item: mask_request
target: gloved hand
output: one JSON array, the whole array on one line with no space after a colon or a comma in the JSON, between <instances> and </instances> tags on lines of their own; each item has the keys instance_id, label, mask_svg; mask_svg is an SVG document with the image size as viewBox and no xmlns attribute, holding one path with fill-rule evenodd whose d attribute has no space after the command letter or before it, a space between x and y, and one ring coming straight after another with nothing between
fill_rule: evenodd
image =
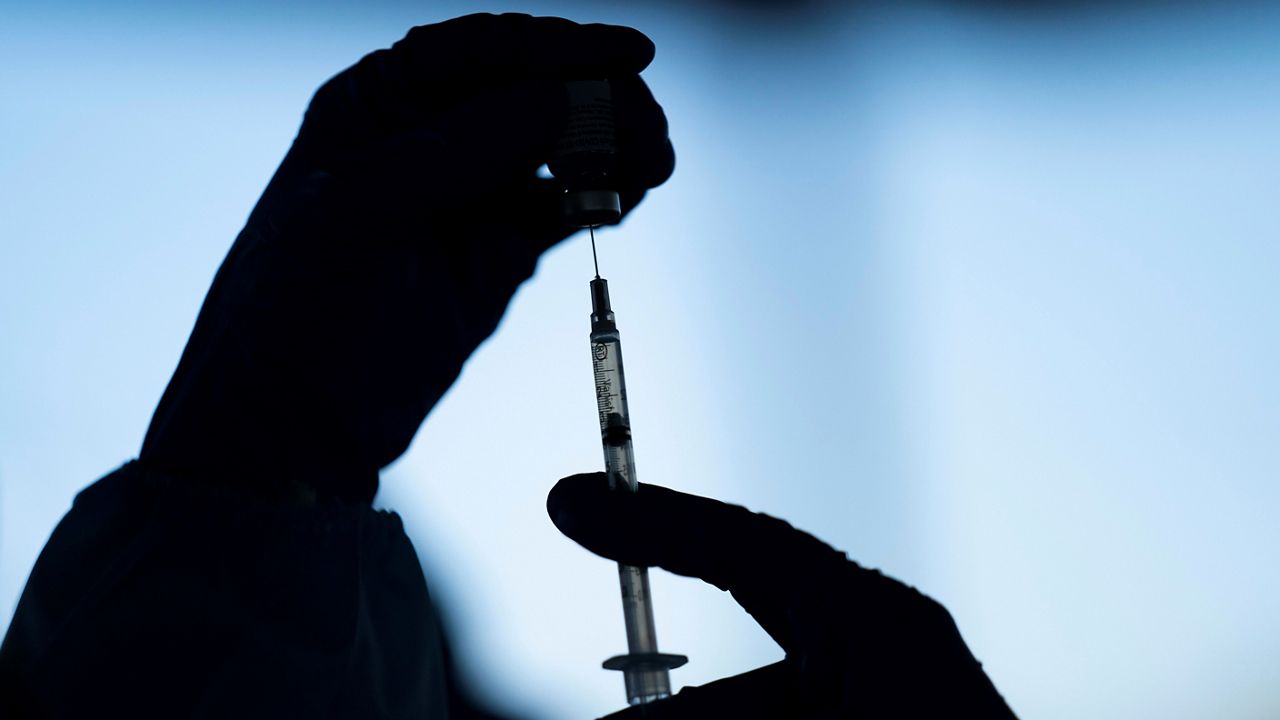
<instances>
[{"instance_id":1,"label":"gloved hand","mask_svg":"<svg viewBox=\"0 0 1280 720\"><path fill-rule=\"evenodd\" d=\"M619 146L617 176L625 213L672 173L674 159L664 115L638 74L653 59L653 43L633 29L517 15L473 15L414 29L391 48L372 53L322 86L311 101L299 134L216 276L182 359L154 417L140 459L175 476L248 483L260 491L300 485L319 494L366 502L374 494L378 469L404 452L425 416L459 374L465 359L494 331L516 287L533 273L539 255L569 235L561 222L558 185L535 174L564 128L568 103L564 80L606 77L612 81Z\"/></svg>"},{"instance_id":2,"label":"gloved hand","mask_svg":"<svg viewBox=\"0 0 1280 720\"><path fill-rule=\"evenodd\" d=\"M553 488L546 503L552 520L562 532L592 552L626 564L660 567L680 575L700 578L731 594L787 653L783 661L699 687L687 687L672 698L607 716L612 720L699 718L1010 718L1014 716L963 641L946 608L911 587L850 561L845 555L783 521L736 506L651 485L641 485L636 495L612 492L603 473L566 477Z\"/></svg>"}]
</instances>

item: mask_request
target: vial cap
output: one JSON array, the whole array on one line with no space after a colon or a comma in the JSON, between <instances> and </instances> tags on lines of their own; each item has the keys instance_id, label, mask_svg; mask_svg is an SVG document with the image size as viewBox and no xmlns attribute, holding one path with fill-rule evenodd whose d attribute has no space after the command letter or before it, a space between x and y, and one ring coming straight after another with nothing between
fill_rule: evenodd
<instances>
[{"instance_id":1,"label":"vial cap","mask_svg":"<svg viewBox=\"0 0 1280 720\"><path fill-rule=\"evenodd\" d=\"M614 224L621 220L621 207L619 194L613 190L570 190L563 194L563 214L567 224L576 227L585 227Z\"/></svg>"}]
</instances>

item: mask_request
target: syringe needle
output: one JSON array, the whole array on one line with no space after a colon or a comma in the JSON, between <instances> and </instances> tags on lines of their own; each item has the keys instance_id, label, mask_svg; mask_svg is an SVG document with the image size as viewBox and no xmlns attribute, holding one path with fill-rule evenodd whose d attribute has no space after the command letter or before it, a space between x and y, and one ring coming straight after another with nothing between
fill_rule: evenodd
<instances>
[{"instance_id":1,"label":"syringe needle","mask_svg":"<svg viewBox=\"0 0 1280 720\"><path fill-rule=\"evenodd\" d=\"M596 246L594 238L594 224L589 227L593 257L593 263L595 270L595 278L600 279Z\"/></svg>"}]
</instances>

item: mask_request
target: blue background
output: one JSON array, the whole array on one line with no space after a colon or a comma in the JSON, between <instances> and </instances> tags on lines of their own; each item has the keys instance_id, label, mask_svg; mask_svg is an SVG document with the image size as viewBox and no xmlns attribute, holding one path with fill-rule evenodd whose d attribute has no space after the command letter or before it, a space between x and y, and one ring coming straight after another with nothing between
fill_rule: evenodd
<instances>
[{"instance_id":1,"label":"blue background","mask_svg":"<svg viewBox=\"0 0 1280 720\"><path fill-rule=\"evenodd\" d=\"M1030 12L995 3L806 3L781 13L762 3L304 3L41 3L0 5L0 617L8 618L41 544L78 489L134 455L216 266L291 139L311 92L326 78L415 25L477 10L518 10L634 25L655 39L659 56L646 76L670 116L679 169L622 228L601 233L601 259L625 338L640 478L775 513L944 601L1016 712L1035 718L1273 718L1280 715L1280 319L1280 203L1280 8L1260 3L1059 4ZM622 705L621 679L598 664L624 647L614 568L560 538L543 513L544 493L559 476L601 467L586 341L590 250L580 237L553 250L402 459L386 471L379 503L403 514L442 605L456 622L465 669L507 708L539 717L587 717ZM654 576L662 646L693 658L675 682L693 685L775 660L782 655L726 595L690 579Z\"/></svg>"}]
</instances>

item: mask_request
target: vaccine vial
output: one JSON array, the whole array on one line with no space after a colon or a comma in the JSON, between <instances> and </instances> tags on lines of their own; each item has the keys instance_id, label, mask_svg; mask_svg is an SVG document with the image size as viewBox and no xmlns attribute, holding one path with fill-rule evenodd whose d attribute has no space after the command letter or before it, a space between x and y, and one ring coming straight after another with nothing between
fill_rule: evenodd
<instances>
[{"instance_id":1,"label":"vaccine vial","mask_svg":"<svg viewBox=\"0 0 1280 720\"><path fill-rule=\"evenodd\" d=\"M608 80L577 80L566 83L569 107L565 129L555 146L548 167L551 173L563 186L562 209L566 224L573 227L591 227L618 223L621 218L620 196L614 186L615 181L617 148L614 109L610 86Z\"/></svg>"}]
</instances>

